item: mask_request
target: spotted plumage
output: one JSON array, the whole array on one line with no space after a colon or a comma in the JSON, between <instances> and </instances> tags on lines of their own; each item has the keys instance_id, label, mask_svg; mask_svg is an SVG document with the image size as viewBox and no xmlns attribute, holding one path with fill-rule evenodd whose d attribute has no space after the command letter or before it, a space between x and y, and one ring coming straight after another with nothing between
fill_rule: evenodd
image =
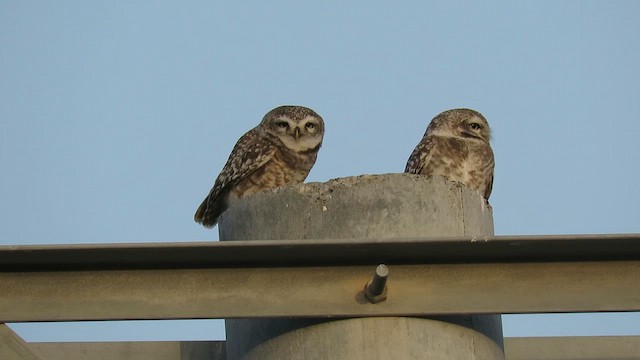
<instances>
[{"instance_id":1,"label":"spotted plumage","mask_svg":"<svg viewBox=\"0 0 640 360\"><path fill-rule=\"evenodd\" d=\"M488 200L492 191L494 168L494 156L490 144L490 129L487 121L479 112L469 109L451 109L443 112L435 117L429 125L423 137L410 156L404 172L429 176L442 176L452 181L460 182L469 188L478 191Z\"/></svg>"},{"instance_id":2,"label":"spotted plumage","mask_svg":"<svg viewBox=\"0 0 640 360\"><path fill-rule=\"evenodd\" d=\"M304 181L315 162L322 143L324 132L324 123L322 118L311 109L299 106L281 106L270 111L263 118L260 124L243 135L235 145L225 165L215 181L212 189L197 210L194 216L195 221L207 227L216 226L219 217L233 201L264 190Z\"/></svg>"}]
</instances>

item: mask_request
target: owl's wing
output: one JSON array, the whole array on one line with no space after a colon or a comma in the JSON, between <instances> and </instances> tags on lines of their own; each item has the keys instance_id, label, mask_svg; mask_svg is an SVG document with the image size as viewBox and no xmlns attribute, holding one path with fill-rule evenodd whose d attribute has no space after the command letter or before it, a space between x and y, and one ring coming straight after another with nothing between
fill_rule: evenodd
<instances>
[{"instance_id":1,"label":"owl's wing","mask_svg":"<svg viewBox=\"0 0 640 360\"><path fill-rule=\"evenodd\" d=\"M490 197L492 190L494 178L494 171L495 161L492 149L488 146L487 157L487 164L486 168L489 169L487 176L488 178L485 189L484 194L484 198L488 201L489 197Z\"/></svg>"},{"instance_id":2,"label":"owl's wing","mask_svg":"<svg viewBox=\"0 0 640 360\"><path fill-rule=\"evenodd\" d=\"M199 207L194 216L195 221L207 227L212 227L216 225L218 217L227 209L227 194L237 183L246 178L266 164L272 158L278 148L270 141L258 135L258 130L254 128L241 137L234 147L225 165L217 178L213 187L208 195Z\"/></svg>"},{"instance_id":3,"label":"owl's wing","mask_svg":"<svg viewBox=\"0 0 640 360\"><path fill-rule=\"evenodd\" d=\"M492 191L494 176L492 172L489 180L487 183L484 193L484 198L488 201L489 198L491 194Z\"/></svg>"},{"instance_id":4,"label":"owl's wing","mask_svg":"<svg viewBox=\"0 0 640 360\"><path fill-rule=\"evenodd\" d=\"M408 160L405 169L405 173L416 174L420 174L421 171L430 160L432 156L434 148L434 139L429 136L425 136L418 144L413 151Z\"/></svg>"}]
</instances>

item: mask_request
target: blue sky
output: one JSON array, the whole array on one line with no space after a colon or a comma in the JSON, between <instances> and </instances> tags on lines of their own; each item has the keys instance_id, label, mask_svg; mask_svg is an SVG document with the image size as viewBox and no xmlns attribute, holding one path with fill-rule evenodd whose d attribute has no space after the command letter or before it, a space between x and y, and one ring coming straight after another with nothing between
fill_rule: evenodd
<instances>
[{"instance_id":1,"label":"blue sky","mask_svg":"<svg viewBox=\"0 0 640 360\"><path fill-rule=\"evenodd\" d=\"M271 109L282 104L306 105L324 117L327 129L324 144L308 182L354 175L399 172L433 116L449 108L470 107L483 113L492 127L496 172L492 198L496 234L640 233L639 146L640 120L640 1L422 2L330 2L92 1L31 2L7 0L0 2L0 217L0 244L163 242L217 240L217 232L195 225L191 216L209 189L237 139ZM223 338L221 321L182 321L170 323L17 324L12 327L28 340L145 339ZM640 315L629 314L505 316L505 336L640 334Z\"/></svg>"}]
</instances>

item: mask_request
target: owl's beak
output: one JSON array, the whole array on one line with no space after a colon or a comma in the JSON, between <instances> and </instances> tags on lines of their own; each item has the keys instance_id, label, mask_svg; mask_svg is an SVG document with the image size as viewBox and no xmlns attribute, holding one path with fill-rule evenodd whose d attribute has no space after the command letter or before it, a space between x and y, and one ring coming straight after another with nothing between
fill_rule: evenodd
<instances>
[{"instance_id":1,"label":"owl's beak","mask_svg":"<svg viewBox=\"0 0 640 360\"><path fill-rule=\"evenodd\" d=\"M298 128L296 127L294 131L294 137L296 141L299 139L301 133L300 132L300 128Z\"/></svg>"}]
</instances>

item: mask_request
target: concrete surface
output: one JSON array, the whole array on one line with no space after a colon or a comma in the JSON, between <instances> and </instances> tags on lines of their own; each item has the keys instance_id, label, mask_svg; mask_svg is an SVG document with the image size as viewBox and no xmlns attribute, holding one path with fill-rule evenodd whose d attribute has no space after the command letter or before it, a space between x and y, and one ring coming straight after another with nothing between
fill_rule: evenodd
<instances>
[{"instance_id":1,"label":"concrete surface","mask_svg":"<svg viewBox=\"0 0 640 360\"><path fill-rule=\"evenodd\" d=\"M502 349L491 339L478 332L465 327L441 321L427 319L404 317L380 317L325 321L303 320L297 323L302 326L296 329L290 328L293 320L275 321L283 327L274 326L274 322L258 321L257 328L255 320L248 320L230 328L231 332L227 334L227 338L245 337L247 333L235 333L235 331L249 331L250 335L264 334L264 338L259 339L251 338L249 346L242 350L242 356L230 352L230 359L240 358L253 360L272 359L303 359L307 360L326 359L381 359L420 359L441 360L464 359L504 359ZM275 338L267 339L273 334L278 334Z\"/></svg>"},{"instance_id":2,"label":"concrete surface","mask_svg":"<svg viewBox=\"0 0 640 360\"><path fill-rule=\"evenodd\" d=\"M241 199L222 215L219 227L220 239L229 240L340 239L403 238L439 236L474 236L493 235L492 211L477 192L469 190L457 183L447 181L440 177L429 179L419 175L401 174L367 175L335 179L324 183L310 183L275 189L256 194L247 199Z\"/></svg>"},{"instance_id":3,"label":"concrete surface","mask_svg":"<svg viewBox=\"0 0 640 360\"><path fill-rule=\"evenodd\" d=\"M492 211L480 194L440 178L430 179L420 176L401 174L388 174L342 178L323 183L302 184L265 192L240 200L223 215L219 224L220 239L224 241L241 240L308 239L390 239L418 237L477 236L493 236ZM401 359L423 359L427 353L433 359L504 359L500 315L441 316L433 319L389 317L385 318L315 319L249 319L227 320L227 353L229 359L344 359L387 359L392 356ZM292 288L281 295L295 297L297 289ZM394 277L392 267L389 279L390 288Z\"/></svg>"}]
</instances>

